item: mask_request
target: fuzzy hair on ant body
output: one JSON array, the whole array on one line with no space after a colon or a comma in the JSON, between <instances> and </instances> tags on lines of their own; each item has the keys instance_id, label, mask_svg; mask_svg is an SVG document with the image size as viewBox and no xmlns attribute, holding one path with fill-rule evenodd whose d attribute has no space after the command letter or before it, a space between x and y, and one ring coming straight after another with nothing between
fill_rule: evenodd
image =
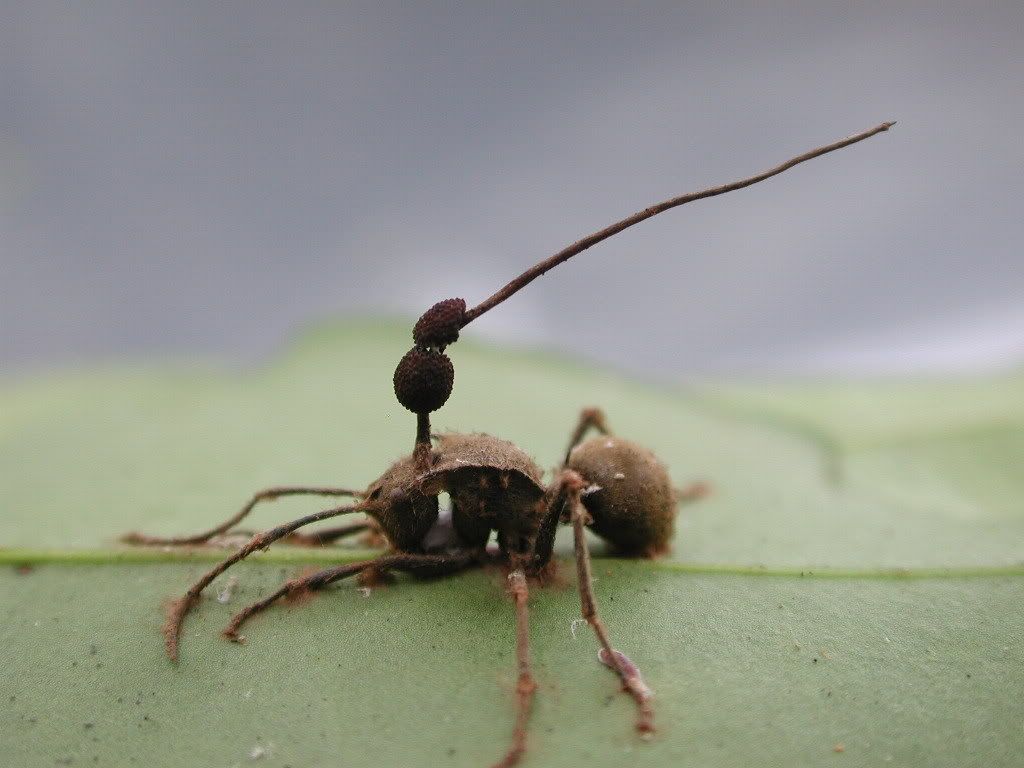
<instances>
[{"instance_id":1,"label":"fuzzy hair on ant body","mask_svg":"<svg viewBox=\"0 0 1024 768\"><path fill-rule=\"evenodd\" d=\"M439 577L494 562L507 570L509 592L515 607L517 665L516 712L511 743L495 768L509 768L520 761L526 750L527 726L536 686L530 665L528 616L529 582L541 578L552 563L555 534L562 523L572 526L581 614L597 636L600 661L612 669L636 705L636 729L644 735L654 730L652 695L634 662L611 645L609 633L598 614L586 533L588 528L606 541L614 552L625 557L657 557L669 551L678 502L699 498L707 491L701 483L682 491L675 489L662 462L647 448L611 434L600 409L583 409L562 461L550 483L532 458L511 442L485 434L431 433L429 414L443 406L454 388L454 366L444 350L457 341L462 328L560 263L627 228L676 206L750 186L806 161L887 131L894 123L889 122L802 154L755 176L660 202L586 237L533 266L473 309L460 297L437 302L413 326L413 347L400 360L392 380L399 403L417 416L413 452L399 459L364 490L302 486L273 487L256 493L238 513L212 529L195 535L168 538L132 533L122 539L140 545L198 545L230 531L262 501L297 495L349 497L352 502L301 517L254 535L234 553L208 571L168 608L164 631L167 655L177 662L183 619L200 601L202 592L222 573L251 554L280 541L309 546L325 546L352 534L369 531L383 535L388 549L376 558L326 568L311 575L290 580L271 594L236 613L222 633L230 640L243 641L240 629L248 620L288 595L318 590L348 577L379 578L395 571L422 577ZM363 513L370 520L299 534L306 525L354 513ZM440 494L450 499L450 531L441 526ZM492 535L496 535L497 551L487 549Z\"/></svg>"}]
</instances>

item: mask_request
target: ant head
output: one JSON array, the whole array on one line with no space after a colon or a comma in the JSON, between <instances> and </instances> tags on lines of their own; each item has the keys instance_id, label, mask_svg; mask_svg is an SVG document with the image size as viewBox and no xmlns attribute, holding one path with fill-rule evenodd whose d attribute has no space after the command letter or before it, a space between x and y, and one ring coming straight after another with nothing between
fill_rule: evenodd
<instances>
[{"instance_id":1,"label":"ant head","mask_svg":"<svg viewBox=\"0 0 1024 768\"><path fill-rule=\"evenodd\" d=\"M411 455L397 461L379 478L368 487L361 505L366 513L377 521L392 545L401 550L414 551L421 543L438 516L438 501L436 493L431 495L425 494L419 486L415 461Z\"/></svg>"}]
</instances>

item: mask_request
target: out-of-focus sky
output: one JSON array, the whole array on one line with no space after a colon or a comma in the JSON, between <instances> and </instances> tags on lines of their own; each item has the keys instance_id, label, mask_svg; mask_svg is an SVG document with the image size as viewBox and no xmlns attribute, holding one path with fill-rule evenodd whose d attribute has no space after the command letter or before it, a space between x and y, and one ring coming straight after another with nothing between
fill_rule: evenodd
<instances>
[{"instance_id":1,"label":"out-of-focus sky","mask_svg":"<svg viewBox=\"0 0 1024 768\"><path fill-rule=\"evenodd\" d=\"M301 327L318 318L372 313L418 314L437 299L461 295L474 304L529 265L594 229L665 197L751 174L808 149L893 118L896 129L747 190L684 207L639 226L565 264L471 326L478 334L559 348L646 374L881 372L976 370L1020 364L1024 355L1024 4L1006 3L492 3L194 3L141 1L74 4L24 0L0 3L0 370L19 372L121 359L208 358L247 362L272 354Z\"/></svg>"}]
</instances>

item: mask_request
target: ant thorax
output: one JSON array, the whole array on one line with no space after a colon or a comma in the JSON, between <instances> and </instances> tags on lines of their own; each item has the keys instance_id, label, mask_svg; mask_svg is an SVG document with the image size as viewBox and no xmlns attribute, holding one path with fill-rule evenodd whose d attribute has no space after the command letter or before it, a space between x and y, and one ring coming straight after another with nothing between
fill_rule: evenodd
<instances>
[{"instance_id":1,"label":"ant thorax","mask_svg":"<svg viewBox=\"0 0 1024 768\"><path fill-rule=\"evenodd\" d=\"M433 453L431 468L420 478L421 488L428 495L444 492L449 494L453 528L462 544L474 548L484 548L492 532L497 530L499 543L505 551L529 552L544 511L543 501L546 489L542 481L542 470L526 453L509 441L483 434L446 433L436 437L437 445Z\"/></svg>"}]
</instances>

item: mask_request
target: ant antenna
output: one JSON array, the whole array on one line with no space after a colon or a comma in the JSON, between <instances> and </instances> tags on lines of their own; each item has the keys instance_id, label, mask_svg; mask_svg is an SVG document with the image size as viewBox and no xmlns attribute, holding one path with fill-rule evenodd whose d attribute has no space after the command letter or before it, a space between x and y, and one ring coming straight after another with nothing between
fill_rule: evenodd
<instances>
[{"instance_id":1,"label":"ant antenna","mask_svg":"<svg viewBox=\"0 0 1024 768\"><path fill-rule=\"evenodd\" d=\"M525 271L475 307L468 309L465 300L460 298L447 299L435 304L420 317L413 329L414 346L400 361L394 375L394 385L397 398L403 406L417 415L417 433L414 454L418 468L422 471L430 467L430 430L429 413L440 408L450 395L454 381L454 367L444 352L446 346L458 340L459 331L475 319L506 300L547 271L596 244L630 227L667 210L698 200L716 196L747 187L770 178L806 161L854 144L888 130L896 123L892 121L882 123L868 130L804 153L766 171L744 179L675 197L653 205L577 241Z\"/></svg>"}]
</instances>

